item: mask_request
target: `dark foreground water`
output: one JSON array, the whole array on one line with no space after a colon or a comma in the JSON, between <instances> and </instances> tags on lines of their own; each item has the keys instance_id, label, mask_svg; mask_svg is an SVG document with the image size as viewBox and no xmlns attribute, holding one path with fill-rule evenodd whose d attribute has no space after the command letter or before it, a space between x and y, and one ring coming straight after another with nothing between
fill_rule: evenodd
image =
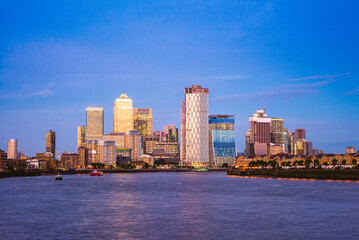
<instances>
[{"instance_id":1,"label":"dark foreground water","mask_svg":"<svg viewBox=\"0 0 359 240\"><path fill-rule=\"evenodd\" d=\"M359 182L311 181L227 177L225 173L127 173L125 174L107 174L102 177L91 177L87 175L65 175L63 181L54 181L54 176L0 179L0 239L359 239Z\"/></svg>"}]
</instances>

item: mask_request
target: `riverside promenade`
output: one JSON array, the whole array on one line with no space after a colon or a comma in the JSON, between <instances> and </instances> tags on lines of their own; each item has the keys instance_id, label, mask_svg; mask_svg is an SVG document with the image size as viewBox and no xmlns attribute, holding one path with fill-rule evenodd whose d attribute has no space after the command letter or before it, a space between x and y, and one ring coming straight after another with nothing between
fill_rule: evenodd
<instances>
[{"instance_id":1,"label":"riverside promenade","mask_svg":"<svg viewBox=\"0 0 359 240\"><path fill-rule=\"evenodd\" d=\"M243 170L239 169L229 169L227 173L229 177L230 176L251 177L281 178L287 178L308 179L312 179L335 180L344 180L359 181L359 169L292 169L288 170L276 169L247 169Z\"/></svg>"},{"instance_id":2,"label":"riverside promenade","mask_svg":"<svg viewBox=\"0 0 359 240\"><path fill-rule=\"evenodd\" d=\"M91 173L94 169L71 169L67 170L59 169L58 170L46 171L37 170L19 171L12 171L0 172L0 178L13 177L20 177L48 175L54 175L59 174L63 175L74 174L87 174ZM164 168L136 169L119 169L113 168L115 169L95 169L101 171L105 174L114 173L142 173L175 172L191 172L195 170L191 168ZM229 170L226 168L209 168L207 172L226 172Z\"/></svg>"}]
</instances>

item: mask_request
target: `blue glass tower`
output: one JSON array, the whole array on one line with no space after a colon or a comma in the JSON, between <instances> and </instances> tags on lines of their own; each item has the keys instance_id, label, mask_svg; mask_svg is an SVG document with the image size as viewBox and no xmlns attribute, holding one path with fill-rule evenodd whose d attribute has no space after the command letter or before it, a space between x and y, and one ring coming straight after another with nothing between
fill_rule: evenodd
<instances>
[{"instance_id":1,"label":"blue glass tower","mask_svg":"<svg viewBox=\"0 0 359 240\"><path fill-rule=\"evenodd\" d=\"M209 118L209 154L210 166L215 167L221 167L225 163L230 164L228 165L233 165L235 160L236 155L235 136L234 127L235 121L233 115L210 115Z\"/></svg>"}]
</instances>

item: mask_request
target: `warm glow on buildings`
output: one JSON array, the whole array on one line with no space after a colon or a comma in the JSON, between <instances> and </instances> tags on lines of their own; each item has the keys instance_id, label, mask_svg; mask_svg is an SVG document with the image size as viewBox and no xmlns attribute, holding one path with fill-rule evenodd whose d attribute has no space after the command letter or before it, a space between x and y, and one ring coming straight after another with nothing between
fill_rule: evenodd
<instances>
[{"instance_id":1,"label":"warm glow on buildings","mask_svg":"<svg viewBox=\"0 0 359 240\"><path fill-rule=\"evenodd\" d=\"M153 134L153 121L152 112L151 108L135 108L134 111L134 129L138 131L139 132L141 136L148 136Z\"/></svg>"},{"instance_id":2,"label":"warm glow on buildings","mask_svg":"<svg viewBox=\"0 0 359 240\"><path fill-rule=\"evenodd\" d=\"M104 133L104 108L102 107L87 107L86 110L86 139L90 140L102 136Z\"/></svg>"},{"instance_id":3,"label":"warm glow on buildings","mask_svg":"<svg viewBox=\"0 0 359 240\"><path fill-rule=\"evenodd\" d=\"M114 103L113 114L113 132L125 132L134 130L134 114L133 103L131 99L125 94L123 93L120 97L116 99Z\"/></svg>"}]
</instances>

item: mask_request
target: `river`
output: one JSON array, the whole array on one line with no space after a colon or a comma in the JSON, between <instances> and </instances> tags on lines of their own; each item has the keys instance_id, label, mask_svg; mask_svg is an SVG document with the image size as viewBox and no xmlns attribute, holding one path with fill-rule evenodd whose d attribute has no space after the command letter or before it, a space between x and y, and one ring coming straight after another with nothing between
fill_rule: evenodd
<instances>
[{"instance_id":1,"label":"river","mask_svg":"<svg viewBox=\"0 0 359 240\"><path fill-rule=\"evenodd\" d=\"M0 179L0 239L359 239L359 182L329 181L317 180L313 181L276 179L228 177L225 173L213 173L209 172L199 173L191 172L189 173L140 173L106 174L102 177L92 177L88 175L65 175L63 181L54 181L54 176L20 177Z\"/></svg>"}]
</instances>

